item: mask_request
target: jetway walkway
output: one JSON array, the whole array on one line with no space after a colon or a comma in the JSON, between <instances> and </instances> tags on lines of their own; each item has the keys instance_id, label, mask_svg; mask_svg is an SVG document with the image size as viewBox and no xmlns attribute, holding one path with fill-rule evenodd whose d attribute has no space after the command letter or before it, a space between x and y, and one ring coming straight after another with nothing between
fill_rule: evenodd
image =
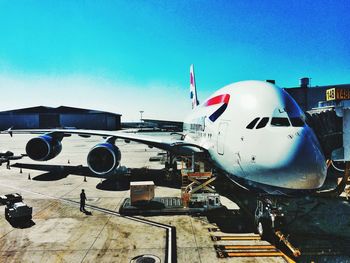
<instances>
[{"instance_id":1,"label":"jetway walkway","mask_svg":"<svg viewBox=\"0 0 350 263\"><path fill-rule=\"evenodd\" d=\"M324 153L327 159L330 159L333 150L342 147L343 143L343 139L342 126L343 119L337 115L334 107L319 107L321 108L316 108L306 112L306 121L309 126L313 129L322 147Z\"/></svg>"},{"instance_id":2,"label":"jetway walkway","mask_svg":"<svg viewBox=\"0 0 350 263\"><path fill-rule=\"evenodd\" d=\"M326 158L338 161L350 161L350 91L348 96L339 96L336 94L342 94L342 92L334 89L326 90L326 97L327 101L320 102L318 107L306 112L307 122L309 125L315 132L320 142L325 154Z\"/></svg>"},{"instance_id":3,"label":"jetway walkway","mask_svg":"<svg viewBox=\"0 0 350 263\"><path fill-rule=\"evenodd\" d=\"M333 162L337 162L341 164L343 168L338 170L343 170L343 175L336 188L332 191L328 191L326 194L338 196L347 189L350 184L349 180L350 170L350 92L346 92L342 89L338 90L334 88L326 91L326 102L319 102L319 107L313 109L306 112L306 121L308 124L314 131L321 145L323 151L327 160L327 166L334 165Z\"/></svg>"}]
</instances>

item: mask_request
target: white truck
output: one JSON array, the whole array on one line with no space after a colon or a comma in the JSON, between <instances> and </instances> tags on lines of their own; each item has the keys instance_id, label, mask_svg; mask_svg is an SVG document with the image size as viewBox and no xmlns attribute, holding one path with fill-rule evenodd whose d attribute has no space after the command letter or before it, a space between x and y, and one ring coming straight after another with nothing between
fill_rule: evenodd
<instances>
[{"instance_id":1,"label":"white truck","mask_svg":"<svg viewBox=\"0 0 350 263\"><path fill-rule=\"evenodd\" d=\"M22 197L21 195L17 193L12 193L14 194L9 194L1 195L0 198L0 203L5 205L11 203L20 202L22 201Z\"/></svg>"}]
</instances>

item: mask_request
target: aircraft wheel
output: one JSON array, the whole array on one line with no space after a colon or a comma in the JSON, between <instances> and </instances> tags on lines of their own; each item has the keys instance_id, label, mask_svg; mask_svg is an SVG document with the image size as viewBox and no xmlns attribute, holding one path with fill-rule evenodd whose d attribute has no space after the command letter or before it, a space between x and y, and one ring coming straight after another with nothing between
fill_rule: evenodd
<instances>
[{"instance_id":1,"label":"aircraft wheel","mask_svg":"<svg viewBox=\"0 0 350 263\"><path fill-rule=\"evenodd\" d=\"M8 209L5 208L5 218L8 222L9 220L9 218Z\"/></svg>"},{"instance_id":2,"label":"aircraft wheel","mask_svg":"<svg viewBox=\"0 0 350 263\"><path fill-rule=\"evenodd\" d=\"M168 170L169 170L170 166L168 162L165 162L165 169Z\"/></svg>"},{"instance_id":3,"label":"aircraft wheel","mask_svg":"<svg viewBox=\"0 0 350 263\"><path fill-rule=\"evenodd\" d=\"M259 219L257 226L257 231L259 235L260 235L262 239L269 240L270 236L271 238L272 229L271 225L271 221L263 218L261 219Z\"/></svg>"}]
</instances>

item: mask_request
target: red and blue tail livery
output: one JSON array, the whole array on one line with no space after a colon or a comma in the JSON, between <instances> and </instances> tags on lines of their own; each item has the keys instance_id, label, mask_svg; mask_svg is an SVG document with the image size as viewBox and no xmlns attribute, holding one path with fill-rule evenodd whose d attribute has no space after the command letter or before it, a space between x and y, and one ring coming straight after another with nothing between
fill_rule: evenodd
<instances>
[{"instance_id":1,"label":"red and blue tail livery","mask_svg":"<svg viewBox=\"0 0 350 263\"><path fill-rule=\"evenodd\" d=\"M193 63L190 67L190 96L192 103L192 109L193 109L199 105L199 102L197 98L196 84L195 81L194 68Z\"/></svg>"}]
</instances>

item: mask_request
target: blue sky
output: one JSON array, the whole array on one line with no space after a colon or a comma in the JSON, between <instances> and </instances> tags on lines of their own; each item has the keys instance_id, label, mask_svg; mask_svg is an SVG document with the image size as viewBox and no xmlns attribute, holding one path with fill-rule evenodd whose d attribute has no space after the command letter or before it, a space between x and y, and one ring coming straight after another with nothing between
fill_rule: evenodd
<instances>
[{"instance_id":1,"label":"blue sky","mask_svg":"<svg viewBox=\"0 0 350 263\"><path fill-rule=\"evenodd\" d=\"M139 110L145 110L144 117L165 119L170 118L180 120L190 108L189 91L189 64L194 63L200 101L225 84L247 79L276 79L278 85L286 87L297 86L301 77L312 77L312 85L350 83L350 1L260 1L81 1L25 1L17 2L0 0L0 89L3 99L0 104L1 110L40 105L55 106L64 105L105 110L122 113L125 121L139 118Z\"/></svg>"}]
</instances>

